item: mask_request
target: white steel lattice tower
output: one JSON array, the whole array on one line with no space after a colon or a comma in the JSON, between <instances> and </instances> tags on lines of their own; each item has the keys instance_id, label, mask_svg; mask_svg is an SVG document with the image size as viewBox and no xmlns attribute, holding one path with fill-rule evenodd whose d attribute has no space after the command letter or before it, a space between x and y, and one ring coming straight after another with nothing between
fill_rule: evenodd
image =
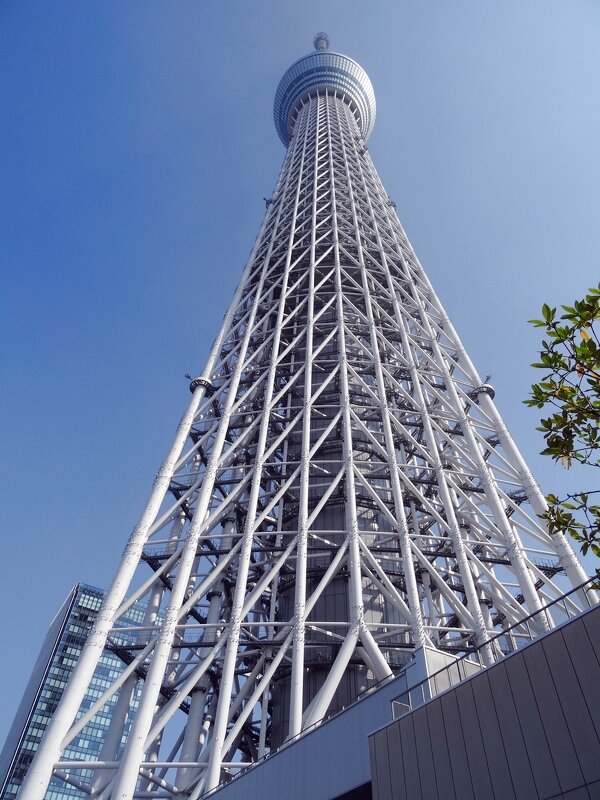
<instances>
[{"instance_id":1,"label":"white steel lattice tower","mask_svg":"<svg viewBox=\"0 0 600 800\"><path fill-rule=\"evenodd\" d=\"M192 398L154 484L148 504L131 537L88 644L31 769L22 800L41 800L52 771L103 800L154 795L196 798L400 669L424 645L450 654L469 652L514 623L511 642L532 635L520 621L587 578L564 536L549 537L538 517L545 501L494 406L494 390L480 379L413 252L365 146L375 118L375 99L369 77L354 60L329 50L327 36L318 34L314 52L297 61L282 78L275 100L275 125L288 151L257 241L203 372L191 382ZM118 700L97 766L60 762L61 751L78 736L95 712L118 692ZM103 646L123 657L128 667L90 709L77 712ZM125 752L117 752L136 682L145 682ZM147 605L144 623L135 629L120 620L136 602ZM538 614L536 634L554 624L551 614ZM494 644L481 650L488 663L501 655ZM574 610L586 600L581 592L564 601Z\"/></svg>"}]
</instances>

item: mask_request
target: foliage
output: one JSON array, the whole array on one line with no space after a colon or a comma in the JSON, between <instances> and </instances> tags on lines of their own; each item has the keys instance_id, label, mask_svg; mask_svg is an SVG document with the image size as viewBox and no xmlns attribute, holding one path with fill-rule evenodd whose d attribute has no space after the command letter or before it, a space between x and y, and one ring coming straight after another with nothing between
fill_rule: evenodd
<instances>
[{"instance_id":1,"label":"foliage","mask_svg":"<svg viewBox=\"0 0 600 800\"><path fill-rule=\"evenodd\" d=\"M574 306L562 306L564 313L557 317L557 309L544 304L542 311L543 319L530 320L531 324L545 329L546 338L542 343L539 361L531 365L546 372L540 382L532 385L531 397L524 402L529 406L551 410L551 415L541 420L539 430L543 432L546 446L542 452L568 469L574 462L598 468L600 461L600 288L590 288L584 299L574 302ZM584 555L589 551L600 557L600 505L594 503L600 490L589 490L559 497L553 494L547 496L549 508L544 516L548 523L550 533L567 532L580 543Z\"/></svg>"}]
</instances>

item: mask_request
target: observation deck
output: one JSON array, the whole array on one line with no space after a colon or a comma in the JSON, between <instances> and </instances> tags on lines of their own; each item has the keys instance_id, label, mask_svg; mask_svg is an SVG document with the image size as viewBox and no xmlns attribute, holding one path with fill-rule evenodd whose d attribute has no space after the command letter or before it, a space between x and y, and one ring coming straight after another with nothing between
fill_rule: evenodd
<instances>
[{"instance_id":1,"label":"observation deck","mask_svg":"<svg viewBox=\"0 0 600 800\"><path fill-rule=\"evenodd\" d=\"M362 135L366 142L374 126L376 113L376 104L374 90L368 75L360 65L350 57L329 50L329 37L324 33L318 33L314 40L315 51L299 59L288 69L279 83L274 102L274 121L277 132L285 147L289 144L298 112L303 103L309 96L318 94L321 90L329 90L336 93L343 101L349 105L356 117Z\"/></svg>"}]
</instances>

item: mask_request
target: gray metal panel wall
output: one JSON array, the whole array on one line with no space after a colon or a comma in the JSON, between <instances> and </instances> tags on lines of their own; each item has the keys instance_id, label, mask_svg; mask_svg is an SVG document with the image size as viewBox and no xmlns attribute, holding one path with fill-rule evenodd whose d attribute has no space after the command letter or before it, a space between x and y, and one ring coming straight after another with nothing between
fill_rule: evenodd
<instances>
[{"instance_id":1,"label":"gray metal panel wall","mask_svg":"<svg viewBox=\"0 0 600 800\"><path fill-rule=\"evenodd\" d=\"M289 800L329 800L370 781L371 775L368 738L369 733L392 718L391 701L406 688L405 680L401 677L375 691L350 707L268 758L210 796L216 800L262 800L274 798Z\"/></svg>"},{"instance_id":2,"label":"gray metal panel wall","mask_svg":"<svg viewBox=\"0 0 600 800\"><path fill-rule=\"evenodd\" d=\"M422 707L370 736L373 800L552 800L600 800L600 607L596 607L482 673L476 675Z\"/></svg>"}]
</instances>

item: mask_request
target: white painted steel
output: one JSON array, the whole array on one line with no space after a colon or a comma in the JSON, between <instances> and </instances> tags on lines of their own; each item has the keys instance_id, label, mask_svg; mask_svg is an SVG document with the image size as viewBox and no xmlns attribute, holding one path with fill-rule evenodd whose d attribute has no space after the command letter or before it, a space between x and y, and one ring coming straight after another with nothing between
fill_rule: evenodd
<instances>
[{"instance_id":1,"label":"white painted steel","mask_svg":"<svg viewBox=\"0 0 600 800\"><path fill-rule=\"evenodd\" d=\"M530 624L524 619L587 577L565 537L549 536L539 516L545 502L413 252L369 155L351 103L339 90L315 87L300 99L283 168L246 268L173 443L123 557L97 623L19 796L26 800L41 800L54 768L65 781L102 800L138 797L198 797L353 700L366 688L402 670L414 651L426 645L447 653L465 653L480 645L487 664L503 655L498 646L484 646L490 637L513 625L502 646L511 649L597 599L591 591L574 596ZM99 762L60 762L61 753L88 725L96 712L115 694L120 694ZM104 646L120 654L128 666L89 710L77 711ZM127 743L123 743L130 696L138 681L145 682ZM120 619L136 602L148 608L142 625L125 625Z\"/></svg>"}]
</instances>

